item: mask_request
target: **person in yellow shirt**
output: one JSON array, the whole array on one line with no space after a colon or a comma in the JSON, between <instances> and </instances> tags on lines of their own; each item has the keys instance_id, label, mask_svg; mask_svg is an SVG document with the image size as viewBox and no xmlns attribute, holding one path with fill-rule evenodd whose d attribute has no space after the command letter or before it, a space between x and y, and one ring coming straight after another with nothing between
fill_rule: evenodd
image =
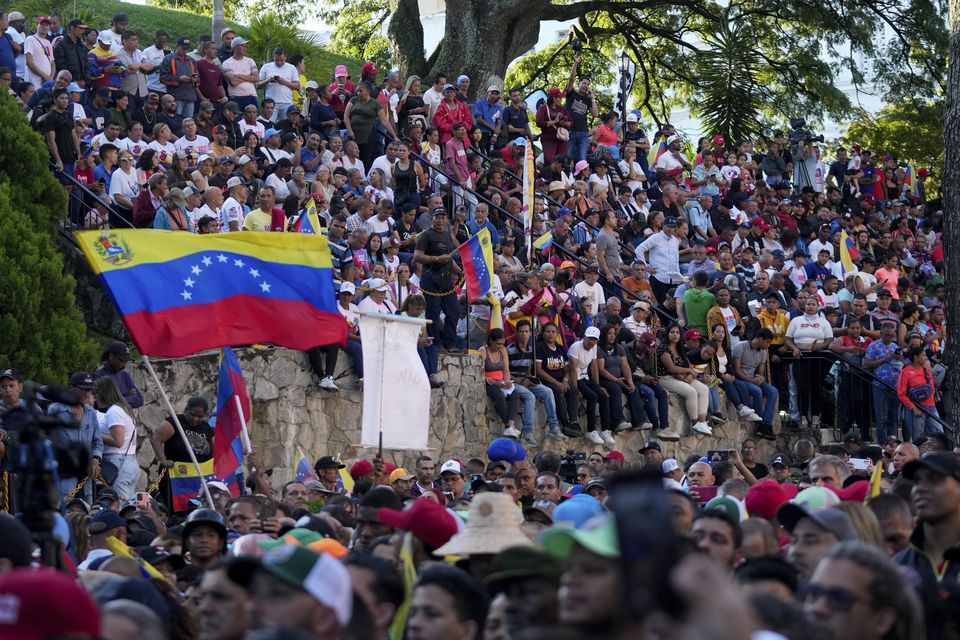
<instances>
[{"instance_id":1,"label":"person in yellow shirt","mask_svg":"<svg viewBox=\"0 0 960 640\"><path fill-rule=\"evenodd\" d=\"M306 92L306 87L308 80L305 74L305 60L303 56L299 54L295 54L289 58L288 63L293 64L297 70L299 75L299 90L292 91L293 104L297 106L303 113L304 99ZM309 118L309 112L305 115Z\"/></svg>"},{"instance_id":2,"label":"person in yellow shirt","mask_svg":"<svg viewBox=\"0 0 960 640\"><path fill-rule=\"evenodd\" d=\"M275 209L275 196L273 187L263 185L258 196L258 208L251 211L245 216L242 227L243 231L278 231L282 232L286 230L286 225L280 220L286 220L282 210Z\"/></svg>"},{"instance_id":3,"label":"person in yellow shirt","mask_svg":"<svg viewBox=\"0 0 960 640\"><path fill-rule=\"evenodd\" d=\"M759 311L757 318L762 328L768 328L773 334L773 339L771 342L771 352L779 351L775 347L782 347L785 342L785 335L790 319L786 312L780 310L780 304L778 296L773 292L766 297L764 308Z\"/></svg>"}]
</instances>

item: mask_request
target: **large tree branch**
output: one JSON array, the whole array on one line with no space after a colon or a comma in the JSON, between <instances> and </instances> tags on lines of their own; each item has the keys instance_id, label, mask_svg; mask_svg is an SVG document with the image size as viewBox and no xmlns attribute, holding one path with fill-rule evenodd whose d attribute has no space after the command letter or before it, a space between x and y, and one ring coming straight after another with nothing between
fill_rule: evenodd
<instances>
[{"instance_id":1,"label":"large tree branch","mask_svg":"<svg viewBox=\"0 0 960 640\"><path fill-rule=\"evenodd\" d=\"M390 0L391 17L388 34L395 48L396 63L410 75L418 75L425 78L430 70L424 55L424 37L418 4L418 0Z\"/></svg>"}]
</instances>

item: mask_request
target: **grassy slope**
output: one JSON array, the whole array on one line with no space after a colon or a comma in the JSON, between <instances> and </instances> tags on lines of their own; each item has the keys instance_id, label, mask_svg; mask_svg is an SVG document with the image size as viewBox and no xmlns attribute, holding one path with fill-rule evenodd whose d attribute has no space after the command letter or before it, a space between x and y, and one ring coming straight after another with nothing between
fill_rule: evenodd
<instances>
[{"instance_id":1,"label":"grassy slope","mask_svg":"<svg viewBox=\"0 0 960 640\"><path fill-rule=\"evenodd\" d=\"M163 29L174 39L180 35L188 35L193 38L211 31L211 17L181 11L127 3L116 0L75 0L76 12L86 19L95 20L89 24L98 28L108 28L111 15L120 12L126 13L130 20L130 27L138 32L141 47L149 46L154 30ZM307 77L313 79L331 81L333 69L337 64L346 64L356 76L362 62L350 57L337 54L323 48L318 48L317 53L307 57ZM238 34L247 35L244 26L228 22L229 25L237 29ZM265 61L257 60L259 65ZM65 11L66 18L70 12Z\"/></svg>"}]
</instances>

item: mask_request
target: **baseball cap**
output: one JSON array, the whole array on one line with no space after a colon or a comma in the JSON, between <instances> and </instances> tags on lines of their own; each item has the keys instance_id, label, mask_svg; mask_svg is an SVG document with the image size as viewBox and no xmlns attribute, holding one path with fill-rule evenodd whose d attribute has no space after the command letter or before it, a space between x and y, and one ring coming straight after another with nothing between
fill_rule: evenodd
<instances>
[{"instance_id":1,"label":"baseball cap","mask_svg":"<svg viewBox=\"0 0 960 640\"><path fill-rule=\"evenodd\" d=\"M379 71L375 64L371 62L368 62L361 66L361 75L378 75Z\"/></svg>"},{"instance_id":2,"label":"baseball cap","mask_svg":"<svg viewBox=\"0 0 960 640\"><path fill-rule=\"evenodd\" d=\"M246 186L247 184L243 179L237 176L234 176L227 180L226 185L227 189L231 189L238 186Z\"/></svg>"},{"instance_id":3,"label":"baseball cap","mask_svg":"<svg viewBox=\"0 0 960 640\"><path fill-rule=\"evenodd\" d=\"M698 329L689 329L684 332L684 340L702 340L703 338Z\"/></svg>"},{"instance_id":4,"label":"baseball cap","mask_svg":"<svg viewBox=\"0 0 960 640\"><path fill-rule=\"evenodd\" d=\"M389 289L389 285L384 279L380 278L371 278L367 283L367 287L369 290L381 292L387 292Z\"/></svg>"},{"instance_id":5,"label":"baseball cap","mask_svg":"<svg viewBox=\"0 0 960 640\"><path fill-rule=\"evenodd\" d=\"M792 461L789 455L784 453L776 453L770 460L770 466L775 466L792 467Z\"/></svg>"},{"instance_id":6,"label":"baseball cap","mask_svg":"<svg viewBox=\"0 0 960 640\"><path fill-rule=\"evenodd\" d=\"M638 117L635 113L631 113L627 115L626 120L627 123L635 123L639 121Z\"/></svg>"},{"instance_id":7,"label":"baseball cap","mask_svg":"<svg viewBox=\"0 0 960 640\"><path fill-rule=\"evenodd\" d=\"M494 591L499 591L503 584L509 581L521 578L543 578L554 582L558 581L563 571L563 567L558 559L539 548L524 545L507 548L495 556L493 560L493 571L485 579L485 583Z\"/></svg>"},{"instance_id":8,"label":"baseball cap","mask_svg":"<svg viewBox=\"0 0 960 640\"><path fill-rule=\"evenodd\" d=\"M349 469L349 473L352 478L356 480L374 471L374 466L369 460L361 459L351 465Z\"/></svg>"},{"instance_id":9,"label":"baseball cap","mask_svg":"<svg viewBox=\"0 0 960 640\"><path fill-rule=\"evenodd\" d=\"M664 474L673 472L679 469L679 464L677 460L673 459L667 459L662 462L661 466L661 470Z\"/></svg>"},{"instance_id":10,"label":"baseball cap","mask_svg":"<svg viewBox=\"0 0 960 640\"><path fill-rule=\"evenodd\" d=\"M345 293L352 294L356 294L356 289L355 285L351 282L347 281L343 281L340 285L338 293L344 294Z\"/></svg>"},{"instance_id":11,"label":"baseball cap","mask_svg":"<svg viewBox=\"0 0 960 640\"><path fill-rule=\"evenodd\" d=\"M625 462L624 454L616 450L611 450L604 456L603 460L618 460L622 462Z\"/></svg>"},{"instance_id":12,"label":"baseball cap","mask_svg":"<svg viewBox=\"0 0 960 640\"><path fill-rule=\"evenodd\" d=\"M542 545L548 553L559 559L568 559L575 548L575 543L600 556L608 558L620 558L620 552L613 520L613 516L600 515L583 524L579 529L567 527L555 527L548 530L542 535Z\"/></svg>"},{"instance_id":13,"label":"baseball cap","mask_svg":"<svg viewBox=\"0 0 960 640\"><path fill-rule=\"evenodd\" d=\"M53 22L50 16L46 15L43 16L39 16L37 19L37 24L43 23L45 22L49 24Z\"/></svg>"},{"instance_id":14,"label":"baseball cap","mask_svg":"<svg viewBox=\"0 0 960 640\"><path fill-rule=\"evenodd\" d=\"M391 472L388 480L391 484L398 480L411 480L416 476L409 472L404 468L398 468Z\"/></svg>"},{"instance_id":15,"label":"baseball cap","mask_svg":"<svg viewBox=\"0 0 960 640\"><path fill-rule=\"evenodd\" d=\"M349 73L346 65L339 65L335 67L334 77L349 77Z\"/></svg>"},{"instance_id":16,"label":"baseball cap","mask_svg":"<svg viewBox=\"0 0 960 640\"><path fill-rule=\"evenodd\" d=\"M494 439L488 446L487 453L487 458L492 461L503 461L511 464L525 459L526 455L526 449L515 440L503 437Z\"/></svg>"},{"instance_id":17,"label":"baseball cap","mask_svg":"<svg viewBox=\"0 0 960 640\"><path fill-rule=\"evenodd\" d=\"M904 466L902 474L905 479L912 480L920 469L928 469L939 474L952 477L957 480L960 480L960 458L951 452L941 452L940 451L926 453L918 460L913 461Z\"/></svg>"},{"instance_id":18,"label":"baseball cap","mask_svg":"<svg viewBox=\"0 0 960 640\"><path fill-rule=\"evenodd\" d=\"M69 386L87 390L92 389L95 381L93 375L87 372L74 372L69 379Z\"/></svg>"},{"instance_id":19,"label":"baseball cap","mask_svg":"<svg viewBox=\"0 0 960 640\"><path fill-rule=\"evenodd\" d=\"M77 84L76 82L71 82L67 88L67 93L84 93L85 89Z\"/></svg>"},{"instance_id":20,"label":"baseball cap","mask_svg":"<svg viewBox=\"0 0 960 640\"><path fill-rule=\"evenodd\" d=\"M221 492L229 494L230 492L229 488L224 482L220 481L210 481L206 483L208 487L211 491L214 490L221 491Z\"/></svg>"},{"instance_id":21,"label":"baseball cap","mask_svg":"<svg viewBox=\"0 0 960 640\"><path fill-rule=\"evenodd\" d=\"M121 341L112 341L105 350L102 358L106 360L106 356L113 355L123 362L129 362L131 359L129 348L127 344Z\"/></svg>"},{"instance_id":22,"label":"baseball cap","mask_svg":"<svg viewBox=\"0 0 960 640\"><path fill-rule=\"evenodd\" d=\"M347 467L331 456L323 456L318 459L315 465L315 469L330 469L334 468L339 469L343 469ZM352 283L343 283L348 284L352 287ZM341 285L341 290L343 289L343 285Z\"/></svg>"},{"instance_id":23,"label":"baseball cap","mask_svg":"<svg viewBox=\"0 0 960 640\"><path fill-rule=\"evenodd\" d=\"M450 459L442 464L439 475L443 475L445 473L454 473L458 474L463 475L463 470L462 466L459 461Z\"/></svg>"},{"instance_id":24,"label":"baseball cap","mask_svg":"<svg viewBox=\"0 0 960 640\"><path fill-rule=\"evenodd\" d=\"M589 338L600 339L600 330L596 327L591 326L587 328L584 334L584 338Z\"/></svg>"},{"instance_id":25,"label":"baseball cap","mask_svg":"<svg viewBox=\"0 0 960 640\"><path fill-rule=\"evenodd\" d=\"M819 527L833 534L841 541L856 540L858 536L849 516L843 511L834 507L829 507L821 509L815 509L793 502L782 505L777 512L777 519L790 534L802 518L809 518Z\"/></svg>"},{"instance_id":26,"label":"baseball cap","mask_svg":"<svg viewBox=\"0 0 960 640\"><path fill-rule=\"evenodd\" d=\"M561 270L569 268L574 268L575 270L576 266L573 261L567 260L566 260L561 263L560 268Z\"/></svg>"},{"instance_id":27,"label":"baseball cap","mask_svg":"<svg viewBox=\"0 0 960 640\"><path fill-rule=\"evenodd\" d=\"M270 128L265 131L263 138L266 139L274 135L280 135L281 133L282 132L275 128Z\"/></svg>"},{"instance_id":28,"label":"baseball cap","mask_svg":"<svg viewBox=\"0 0 960 640\"><path fill-rule=\"evenodd\" d=\"M668 146L674 142L680 140L679 135L678 137L675 133L667 138L666 143Z\"/></svg>"},{"instance_id":29,"label":"baseball cap","mask_svg":"<svg viewBox=\"0 0 960 640\"><path fill-rule=\"evenodd\" d=\"M671 216L664 219L664 226L671 228L676 228L678 225L677 219Z\"/></svg>"},{"instance_id":30,"label":"baseball cap","mask_svg":"<svg viewBox=\"0 0 960 640\"><path fill-rule=\"evenodd\" d=\"M432 500L416 499L404 511L397 511L390 509L379 509L378 514L378 519L382 524L403 530L408 531L434 549L441 547L458 531L458 526L454 516L443 506Z\"/></svg>"},{"instance_id":31,"label":"baseball cap","mask_svg":"<svg viewBox=\"0 0 960 640\"><path fill-rule=\"evenodd\" d=\"M6 378L10 378L15 380L21 382L23 381L23 377L17 369L8 367L0 371L0 380Z\"/></svg>"},{"instance_id":32,"label":"baseball cap","mask_svg":"<svg viewBox=\"0 0 960 640\"><path fill-rule=\"evenodd\" d=\"M182 36L177 39L176 44L179 47L188 47L192 45L190 38L187 36Z\"/></svg>"},{"instance_id":33,"label":"baseball cap","mask_svg":"<svg viewBox=\"0 0 960 640\"><path fill-rule=\"evenodd\" d=\"M751 517L755 515L768 520L774 519L779 508L788 501L788 496L781 485L773 479L764 479L749 488L744 501L748 513Z\"/></svg>"},{"instance_id":34,"label":"baseball cap","mask_svg":"<svg viewBox=\"0 0 960 640\"><path fill-rule=\"evenodd\" d=\"M56 637L71 637L75 635L100 637L100 614L96 604L76 579L69 574L48 568L21 568L14 570L0 578L0 601L4 604L0 618L0 637L12 640L39 640Z\"/></svg>"},{"instance_id":35,"label":"baseball cap","mask_svg":"<svg viewBox=\"0 0 960 640\"><path fill-rule=\"evenodd\" d=\"M654 441L647 441L641 449L639 449L639 453L643 453L649 450L655 450L659 452L662 452L661 446L658 442Z\"/></svg>"},{"instance_id":36,"label":"baseball cap","mask_svg":"<svg viewBox=\"0 0 960 640\"><path fill-rule=\"evenodd\" d=\"M292 105L287 108L286 113L288 115L292 113L301 113L301 111L299 107L295 105Z\"/></svg>"},{"instance_id":37,"label":"baseball cap","mask_svg":"<svg viewBox=\"0 0 960 640\"><path fill-rule=\"evenodd\" d=\"M176 571L185 567L185 560L179 555L170 553L163 549L147 545L135 548L138 555L147 563L155 567L165 562L169 562L172 568Z\"/></svg>"},{"instance_id":38,"label":"baseball cap","mask_svg":"<svg viewBox=\"0 0 960 640\"><path fill-rule=\"evenodd\" d=\"M13 11L8 14L8 21L13 22L19 20L24 20L25 18L24 13L17 11Z\"/></svg>"},{"instance_id":39,"label":"baseball cap","mask_svg":"<svg viewBox=\"0 0 960 640\"><path fill-rule=\"evenodd\" d=\"M345 566L329 554L316 552L295 544L282 544L266 552L262 558L242 557L234 559L228 566L227 573L232 580L245 587L249 586L256 571L264 571L283 582L306 592L320 603L333 611L341 627L346 627L352 615L353 594L349 573Z\"/></svg>"},{"instance_id":40,"label":"baseball cap","mask_svg":"<svg viewBox=\"0 0 960 640\"><path fill-rule=\"evenodd\" d=\"M452 84L448 83L444 86L443 91L448 91L448 90L452 91L456 91L456 87Z\"/></svg>"},{"instance_id":41,"label":"baseball cap","mask_svg":"<svg viewBox=\"0 0 960 640\"><path fill-rule=\"evenodd\" d=\"M604 508L596 498L586 493L580 493L564 501L556 507L552 515L555 526L564 527L580 528L595 517L604 513Z\"/></svg>"},{"instance_id":42,"label":"baseball cap","mask_svg":"<svg viewBox=\"0 0 960 640\"><path fill-rule=\"evenodd\" d=\"M108 44L112 42L112 33L110 29L105 29L98 32L97 40L104 43Z\"/></svg>"},{"instance_id":43,"label":"baseball cap","mask_svg":"<svg viewBox=\"0 0 960 640\"><path fill-rule=\"evenodd\" d=\"M93 516L89 525L89 532L92 534L101 534L116 528L125 528L127 523L117 512L111 509L103 509Z\"/></svg>"},{"instance_id":44,"label":"baseball cap","mask_svg":"<svg viewBox=\"0 0 960 640\"><path fill-rule=\"evenodd\" d=\"M489 85L487 91L490 92L501 92L501 90L499 86L495 85Z\"/></svg>"}]
</instances>

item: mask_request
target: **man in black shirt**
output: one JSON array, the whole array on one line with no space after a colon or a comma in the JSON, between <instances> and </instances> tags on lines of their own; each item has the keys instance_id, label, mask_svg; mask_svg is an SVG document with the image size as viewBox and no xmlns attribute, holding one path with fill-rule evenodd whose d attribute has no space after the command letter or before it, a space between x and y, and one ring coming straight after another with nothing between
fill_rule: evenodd
<instances>
[{"instance_id":1,"label":"man in black shirt","mask_svg":"<svg viewBox=\"0 0 960 640\"><path fill-rule=\"evenodd\" d=\"M432 222L430 227L420 234L416 242L414 259L424 265L421 276L420 287L426 298L426 315L431 321L428 329L436 344L448 351L454 349L457 336L457 327L460 311L456 293L454 275L459 277L463 272L453 259L456 249L448 227L448 218L446 210L438 207L433 210ZM441 310L445 316L442 326L440 320Z\"/></svg>"},{"instance_id":2,"label":"man in black shirt","mask_svg":"<svg viewBox=\"0 0 960 640\"><path fill-rule=\"evenodd\" d=\"M575 91L574 86L581 57L581 53L577 51L574 55L574 62L565 90L566 98L565 107L570 112L573 123L569 134L569 155L574 162L587 159L589 131L588 114L592 113L593 117L599 117L598 106L593 96L590 76L581 75Z\"/></svg>"},{"instance_id":3,"label":"man in black shirt","mask_svg":"<svg viewBox=\"0 0 960 640\"><path fill-rule=\"evenodd\" d=\"M506 132L498 141L497 148L502 148L508 141L513 140L519 137L531 138L537 140L537 136L532 136L529 126L529 119L526 106L523 102L523 96L520 88L513 88L509 90L510 101L510 105L504 108L501 119L506 127Z\"/></svg>"},{"instance_id":4,"label":"man in black shirt","mask_svg":"<svg viewBox=\"0 0 960 640\"><path fill-rule=\"evenodd\" d=\"M158 122L157 117L160 101L159 95L154 92L150 92L147 96L141 109L135 112L132 117L134 121L139 122L143 125L144 133L144 139L150 141L154 140L153 133L154 125Z\"/></svg>"},{"instance_id":5,"label":"man in black shirt","mask_svg":"<svg viewBox=\"0 0 960 640\"><path fill-rule=\"evenodd\" d=\"M40 126L47 143L51 158L57 169L69 176L73 176L75 172L75 163L80 154L80 142L71 115L66 112L70 102L69 93L64 89L59 89L54 93L52 109L41 119ZM70 184L62 179L63 184Z\"/></svg>"}]
</instances>

